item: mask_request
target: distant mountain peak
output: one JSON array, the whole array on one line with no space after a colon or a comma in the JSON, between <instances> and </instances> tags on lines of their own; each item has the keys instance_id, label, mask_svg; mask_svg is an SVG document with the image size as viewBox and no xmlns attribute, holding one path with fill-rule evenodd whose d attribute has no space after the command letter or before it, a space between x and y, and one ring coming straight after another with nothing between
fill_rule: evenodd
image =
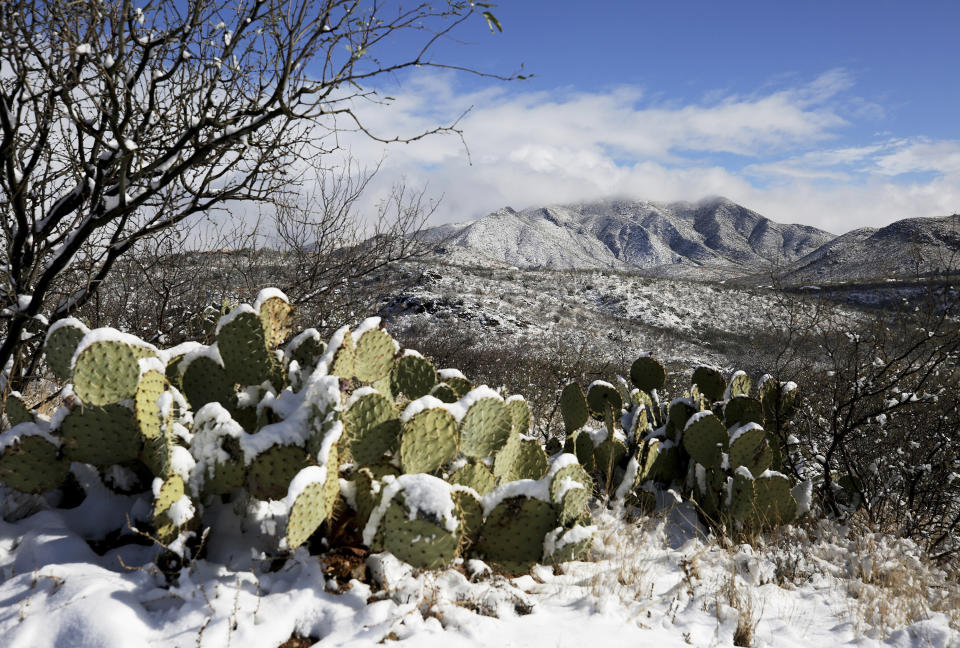
<instances>
[{"instance_id":1,"label":"distant mountain peak","mask_svg":"<svg viewBox=\"0 0 960 648\"><path fill-rule=\"evenodd\" d=\"M520 267L577 268L610 268L622 270L642 270L671 275L707 276L748 274L776 264L788 263L808 254L833 238L832 234L806 226L778 224L722 196L711 196L696 202L654 202L615 197L589 202L528 208L519 211L506 207L469 223L442 226L426 231L425 236L445 241L444 252L456 260L471 263L494 263Z\"/></svg>"}]
</instances>

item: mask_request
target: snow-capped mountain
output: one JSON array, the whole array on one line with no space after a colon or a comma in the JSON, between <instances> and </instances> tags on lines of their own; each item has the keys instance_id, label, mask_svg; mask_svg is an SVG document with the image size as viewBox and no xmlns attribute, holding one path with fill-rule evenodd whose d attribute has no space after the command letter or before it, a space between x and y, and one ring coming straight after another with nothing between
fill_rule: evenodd
<instances>
[{"instance_id":1,"label":"snow-capped mountain","mask_svg":"<svg viewBox=\"0 0 960 648\"><path fill-rule=\"evenodd\" d=\"M642 269L658 274L689 276L706 275L741 275L792 262L812 252L836 237L832 234L809 226L778 224L755 212L723 198L710 198L697 203L682 202L670 203L616 200L528 209L519 212L507 207L473 221L436 227L425 232L433 240L443 240L442 253L454 262L503 264L525 268L606 268L620 270Z\"/></svg>"},{"instance_id":2,"label":"snow-capped mountain","mask_svg":"<svg viewBox=\"0 0 960 648\"><path fill-rule=\"evenodd\" d=\"M854 230L836 238L785 268L784 277L789 282L823 282L876 279L882 277L908 277L940 272L949 269L955 272L960 268L960 215L935 218L910 218L901 220L879 229L865 228Z\"/></svg>"}]
</instances>

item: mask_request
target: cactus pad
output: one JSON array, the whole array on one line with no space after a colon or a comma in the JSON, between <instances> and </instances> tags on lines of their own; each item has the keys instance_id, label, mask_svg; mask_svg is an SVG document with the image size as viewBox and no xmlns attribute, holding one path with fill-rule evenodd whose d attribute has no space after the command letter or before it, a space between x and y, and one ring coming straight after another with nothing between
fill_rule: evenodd
<instances>
[{"instance_id":1,"label":"cactus pad","mask_svg":"<svg viewBox=\"0 0 960 648\"><path fill-rule=\"evenodd\" d=\"M272 355L268 352L266 337L262 320L251 310L237 313L233 312L221 319L221 324L217 333L217 346L230 382L245 385L258 385L270 379L274 371Z\"/></svg>"},{"instance_id":2,"label":"cactus pad","mask_svg":"<svg viewBox=\"0 0 960 648\"><path fill-rule=\"evenodd\" d=\"M460 424L460 451L466 456L476 458L491 457L507 443L511 430L511 414L502 400L492 398L481 398L473 403L466 412Z\"/></svg>"},{"instance_id":3,"label":"cactus pad","mask_svg":"<svg viewBox=\"0 0 960 648\"><path fill-rule=\"evenodd\" d=\"M738 520L743 521L749 518L753 512L754 508L754 483L753 479L748 477L740 471L734 474L732 479L729 509L731 515Z\"/></svg>"},{"instance_id":4,"label":"cactus pad","mask_svg":"<svg viewBox=\"0 0 960 648\"><path fill-rule=\"evenodd\" d=\"M766 444L766 434L760 425L749 425L731 430L731 441L729 447L729 466L732 471L741 466L745 466L753 473L753 468L763 454Z\"/></svg>"},{"instance_id":5,"label":"cactus pad","mask_svg":"<svg viewBox=\"0 0 960 648\"><path fill-rule=\"evenodd\" d=\"M461 548L461 554L469 547L476 542L483 524L483 509L480 500L468 491L460 490L453 490L452 495L460 522Z\"/></svg>"},{"instance_id":6,"label":"cactus pad","mask_svg":"<svg viewBox=\"0 0 960 648\"><path fill-rule=\"evenodd\" d=\"M297 473L309 464L309 456L305 449L298 446L278 445L270 448L259 454L250 464L246 476L246 484L249 491L255 498L263 500L279 500L286 496L290 482Z\"/></svg>"},{"instance_id":7,"label":"cactus pad","mask_svg":"<svg viewBox=\"0 0 960 648\"><path fill-rule=\"evenodd\" d=\"M749 396L751 385L751 381L748 375L743 370L738 370L732 375L725 395L728 399L739 396Z\"/></svg>"},{"instance_id":8,"label":"cactus pad","mask_svg":"<svg viewBox=\"0 0 960 648\"><path fill-rule=\"evenodd\" d=\"M259 314L265 335L266 347L275 348L288 338L292 330L293 316L293 307L284 299L278 296L272 296L260 303Z\"/></svg>"},{"instance_id":9,"label":"cactus pad","mask_svg":"<svg viewBox=\"0 0 960 648\"><path fill-rule=\"evenodd\" d=\"M437 371L429 360L417 355L406 355L399 358L394 364L391 374L391 386L393 393L405 395L409 399L414 400L430 393L438 381Z\"/></svg>"},{"instance_id":10,"label":"cactus pad","mask_svg":"<svg viewBox=\"0 0 960 648\"><path fill-rule=\"evenodd\" d=\"M14 393L10 393L7 397L5 403L5 412L11 428L21 423L29 422L33 422L34 419L32 414L21 397Z\"/></svg>"},{"instance_id":11,"label":"cactus pad","mask_svg":"<svg viewBox=\"0 0 960 648\"><path fill-rule=\"evenodd\" d=\"M138 360L140 356L132 346L119 341L102 341L91 344L82 350L76 359L73 376L75 394L85 403L100 406L132 398L136 392L140 374Z\"/></svg>"},{"instance_id":12,"label":"cactus pad","mask_svg":"<svg viewBox=\"0 0 960 648\"><path fill-rule=\"evenodd\" d=\"M721 456L724 448L729 438L728 432L721 421L713 414L702 415L698 420L688 424L684 431L683 438L683 445L694 461L708 468L719 468L721 464Z\"/></svg>"},{"instance_id":13,"label":"cactus pad","mask_svg":"<svg viewBox=\"0 0 960 648\"><path fill-rule=\"evenodd\" d=\"M387 333L380 329L372 329L363 333L356 342L354 374L357 379L364 382L371 383L385 377L389 376L394 365L395 345L393 338Z\"/></svg>"},{"instance_id":14,"label":"cactus pad","mask_svg":"<svg viewBox=\"0 0 960 648\"><path fill-rule=\"evenodd\" d=\"M431 569L441 568L451 563L456 556L460 541L460 532L451 532L433 520L418 516L410 520L410 513L403 501L403 495L397 495L390 504L380 524L385 549L391 552L398 558L416 567Z\"/></svg>"},{"instance_id":15,"label":"cactus pad","mask_svg":"<svg viewBox=\"0 0 960 648\"><path fill-rule=\"evenodd\" d=\"M24 433L18 441L7 447L0 455L0 482L12 489L26 493L42 493L58 487L64 482L69 471L70 462L58 457L58 448L42 436ZM19 425L21 433L26 428L31 430L36 428L32 422Z\"/></svg>"},{"instance_id":16,"label":"cactus pad","mask_svg":"<svg viewBox=\"0 0 960 648\"><path fill-rule=\"evenodd\" d=\"M531 415L529 405L525 399L521 398L511 398L505 403L510 414L512 430L520 434L528 435L531 425Z\"/></svg>"},{"instance_id":17,"label":"cactus pad","mask_svg":"<svg viewBox=\"0 0 960 648\"><path fill-rule=\"evenodd\" d=\"M630 371L630 377L633 384L639 389L645 392L649 393L654 390L662 390L665 384L666 373L662 364L658 361L651 357L641 357L633 362Z\"/></svg>"},{"instance_id":18,"label":"cactus pad","mask_svg":"<svg viewBox=\"0 0 960 648\"><path fill-rule=\"evenodd\" d=\"M207 403L218 402L226 406L234 399L233 388L223 367L213 359L204 355L200 355L191 359L189 363L184 370L180 382L184 395L195 412Z\"/></svg>"},{"instance_id":19,"label":"cactus pad","mask_svg":"<svg viewBox=\"0 0 960 648\"><path fill-rule=\"evenodd\" d=\"M454 484L462 485L470 488L477 492L481 496L485 495L494 489L496 485L496 478L492 472L486 466L481 463L474 463L465 465L458 469L450 476L449 481Z\"/></svg>"},{"instance_id":20,"label":"cactus pad","mask_svg":"<svg viewBox=\"0 0 960 648\"><path fill-rule=\"evenodd\" d=\"M508 572L518 573L527 572L533 564L541 559L543 552L543 544L546 534L556 526L556 514L552 505L541 500L522 496L505 499L492 510L483 525L475 548L489 562L495 563Z\"/></svg>"},{"instance_id":21,"label":"cactus pad","mask_svg":"<svg viewBox=\"0 0 960 648\"><path fill-rule=\"evenodd\" d=\"M48 336L45 343L44 352L46 360L51 369L60 380L67 381L72 377L71 360L80 342L89 330L79 322L71 319L71 323L59 323Z\"/></svg>"},{"instance_id":22,"label":"cactus pad","mask_svg":"<svg viewBox=\"0 0 960 648\"><path fill-rule=\"evenodd\" d=\"M721 373L717 370L710 367L700 366L694 371L692 379L693 384L697 386L702 394L712 402L719 401L723 399L726 387L726 382Z\"/></svg>"},{"instance_id":23,"label":"cactus pad","mask_svg":"<svg viewBox=\"0 0 960 648\"><path fill-rule=\"evenodd\" d=\"M403 426L401 435L400 452L401 464L405 473L432 473L451 460L457 451L457 429L456 420L448 411L438 408L433 408L420 412L408 420Z\"/></svg>"},{"instance_id":24,"label":"cactus pad","mask_svg":"<svg viewBox=\"0 0 960 648\"><path fill-rule=\"evenodd\" d=\"M763 423L763 413L760 401L748 396L740 395L736 395L729 400L724 407L723 413L725 422L728 427L732 427L750 422Z\"/></svg>"},{"instance_id":25,"label":"cactus pad","mask_svg":"<svg viewBox=\"0 0 960 648\"><path fill-rule=\"evenodd\" d=\"M387 452L397 446L401 426L398 413L390 400L378 393L369 393L356 400L343 416L350 452L356 462L363 465L375 463Z\"/></svg>"},{"instance_id":26,"label":"cactus pad","mask_svg":"<svg viewBox=\"0 0 960 648\"><path fill-rule=\"evenodd\" d=\"M121 404L111 404L102 407L92 406L79 406L72 410L63 420L60 427L64 455L70 460L102 467L134 460L139 456L143 441L133 412L127 407Z\"/></svg>"},{"instance_id":27,"label":"cactus pad","mask_svg":"<svg viewBox=\"0 0 960 648\"><path fill-rule=\"evenodd\" d=\"M571 383L564 387L560 397L560 407L565 426L566 431L568 435L585 425L589 417L589 412L585 396L582 389L579 384Z\"/></svg>"},{"instance_id":28,"label":"cactus pad","mask_svg":"<svg viewBox=\"0 0 960 648\"><path fill-rule=\"evenodd\" d=\"M494 465L494 474L500 483L522 479L540 480L548 471L548 457L538 442L532 439L522 439L517 435L511 435L509 441L496 455Z\"/></svg>"},{"instance_id":29,"label":"cactus pad","mask_svg":"<svg viewBox=\"0 0 960 648\"><path fill-rule=\"evenodd\" d=\"M591 414L597 418L603 418L608 411L612 411L615 415L619 415L623 406L623 402L618 391L610 385L603 383L595 382L589 388L587 394L587 401Z\"/></svg>"},{"instance_id":30,"label":"cactus pad","mask_svg":"<svg viewBox=\"0 0 960 648\"><path fill-rule=\"evenodd\" d=\"M792 494L789 480L783 474L767 472L754 479L755 497L755 507L753 521L761 527L770 526L791 522L797 515L797 503Z\"/></svg>"},{"instance_id":31,"label":"cactus pad","mask_svg":"<svg viewBox=\"0 0 960 648\"><path fill-rule=\"evenodd\" d=\"M455 403L459 398L454 390L446 382L440 382L433 387L430 394L445 403Z\"/></svg>"}]
</instances>

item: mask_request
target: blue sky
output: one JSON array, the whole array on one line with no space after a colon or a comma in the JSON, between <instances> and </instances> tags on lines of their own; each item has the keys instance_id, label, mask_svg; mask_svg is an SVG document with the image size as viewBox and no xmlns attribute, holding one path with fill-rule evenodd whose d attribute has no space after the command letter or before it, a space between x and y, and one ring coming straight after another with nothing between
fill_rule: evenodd
<instances>
[{"instance_id":1,"label":"blue sky","mask_svg":"<svg viewBox=\"0 0 960 648\"><path fill-rule=\"evenodd\" d=\"M770 1L581 2L529 0L503 3L494 10L505 31L493 35L479 18L434 52L435 60L502 73L516 72L521 63L534 78L509 83L430 70L400 77L382 90L397 98L392 107L368 111L369 120L383 132L403 134L469 113L460 121L469 153L456 137L436 137L411 145L387 147L382 181L402 178L444 199L436 219L450 221L476 217L507 204L517 208L619 195L654 200L696 200L707 195L723 194L778 221L807 223L838 233L860 226L881 226L903 217L940 215L960 211L960 53L956 48L960 2ZM359 158L372 160L383 154L378 144L359 141L350 146Z\"/></svg>"}]
</instances>

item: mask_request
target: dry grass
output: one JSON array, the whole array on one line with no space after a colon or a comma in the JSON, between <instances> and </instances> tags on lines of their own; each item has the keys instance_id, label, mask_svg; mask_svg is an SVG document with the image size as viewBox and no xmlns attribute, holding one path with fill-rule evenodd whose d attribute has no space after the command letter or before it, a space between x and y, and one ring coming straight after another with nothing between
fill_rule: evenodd
<instances>
[{"instance_id":1,"label":"dry grass","mask_svg":"<svg viewBox=\"0 0 960 648\"><path fill-rule=\"evenodd\" d=\"M850 603L848 614L858 634L881 636L901 627L928 619L937 614L945 614L952 628L960 630L960 583L954 577L930 562L913 542L859 529L852 541L855 546L854 554L861 559L850 565L850 577L846 588Z\"/></svg>"}]
</instances>

